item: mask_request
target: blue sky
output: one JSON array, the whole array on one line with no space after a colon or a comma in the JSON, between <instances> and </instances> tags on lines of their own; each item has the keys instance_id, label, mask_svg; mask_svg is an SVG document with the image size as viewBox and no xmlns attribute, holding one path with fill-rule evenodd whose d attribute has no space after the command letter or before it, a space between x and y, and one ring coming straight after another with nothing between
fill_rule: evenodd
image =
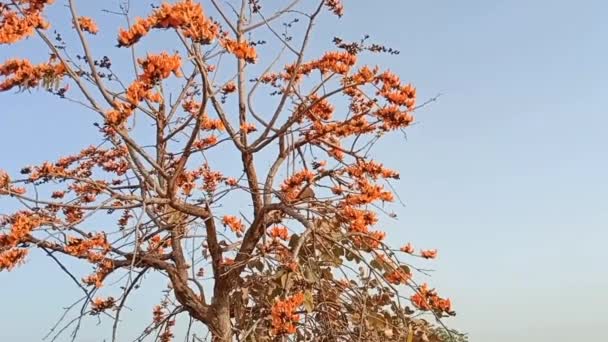
<instances>
[{"instance_id":1,"label":"blue sky","mask_svg":"<svg viewBox=\"0 0 608 342\"><path fill-rule=\"evenodd\" d=\"M608 49L604 43L608 34L607 5L604 1L517 0L489 1L385 1L345 2L347 11L341 25L320 24L318 30L356 40L362 31L377 41L401 50L400 56L381 56L378 61L417 86L420 102L441 93L438 101L420 110L406 142L397 134L377 147L376 158L401 171L402 179L395 187L407 205L397 209L400 219L389 231L393 242L411 241L417 246L439 248L440 258L430 265L435 269L431 282L453 299L458 316L447 323L470 334L472 341L595 341L606 340L600 327L608 325L604 310L608 305L608 273L602 265L608 261L608 250L603 246L608 239L608 136L605 132L608 122ZM0 168L11 170L57 156L92 143L92 113L81 113L45 95L21 96L0 93ZM36 257L30 264L9 274L0 272L2 340L39 341L74 294L75 286L59 276L51 263ZM32 49L34 39L22 51L0 48L1 60ZM60 127L66 119L73 123L73 127ZM80 0L82 12L87 10L87 2ZM158 300L141 297L140 303ZM93 335L81 341L96 341Z\"/></svg>"}]
</instances>

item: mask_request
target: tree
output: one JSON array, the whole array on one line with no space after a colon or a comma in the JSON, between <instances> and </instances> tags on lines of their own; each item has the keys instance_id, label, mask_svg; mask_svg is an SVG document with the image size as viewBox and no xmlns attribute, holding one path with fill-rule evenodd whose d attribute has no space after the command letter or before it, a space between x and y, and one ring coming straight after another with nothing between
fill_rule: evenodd
<instances>
[{"instance_id":1,"label":"tree","mask_svg":"<svg viewBox=\"0 0 608 342\"><path fill-rule=\"evenodd\" d=\"M294 1L277 8L258 0L202 3L184 0L153 6L144 17L133 19L127 1L119 12L105 11L104 16L121 15L127 26L116 33L117 47L105 56L96 56L98 22L79 13L74 0L58 12L73 25L73 32L52 34L46 13L53 0L1 0L0 5L0 44L17 44L36 35L41 48L51 53L48 60L11 59L0 64L0 91L43 89L67 106L75 103L98 117L99 143L51 162L23 168L21 177L0 170L0 195L22 203L23 209L0 216L0 271L8 271L23 263L29 251L36 248L55 261L83 292L86 309L79 314L103 315L114 320L111 340L117 340L121 313L131 294L146 285L144 274L153 272L165 276L168 289L153 312L151 325L142 332L142 339L155 332L161 341L171 341L176 318L183 315L207 328L214 341L316 340L407 341L441 340L444 332L416 316L424 311L438 318L454 314L449 299L441 298L434 289L413 280L415 267L399 260L403 257L436 258L436 250L415 251L410 243L397 250L384 243L385 232L374 230L380 216L394 217L384 206L395 200L389 181L399 180L399 174L371 158L372 146L388 134L401 131L413 124L417 90L386 69L357 64L361 56L398 51L368 42L368 37L353 43L334 37L335 49L311 58L306 53L308 46L324 37L312 27L321 16L343 16L340 0ZM72 259L92 265L93 273L78 276L69 266ZM160 51L148 41L156 34L175 52ZM99 230L100 215L114 223ZM214 11L217 21L206 14Z\"/></svg>"}]
</instances>

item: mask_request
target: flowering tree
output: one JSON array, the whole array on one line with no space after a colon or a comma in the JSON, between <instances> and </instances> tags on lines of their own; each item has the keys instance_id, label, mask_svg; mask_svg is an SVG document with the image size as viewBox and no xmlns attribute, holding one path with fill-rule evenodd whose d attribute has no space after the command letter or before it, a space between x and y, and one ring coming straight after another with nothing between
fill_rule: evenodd
<instances>
[{"instance_id":1,"label":"flowering tree","mask_svg":"<svg viewBox=\"0 0 608 342\"><path fill-rule=\"evenodd\" d=\"M70 0L61 12L74 28L70 33L50 33L47 13L54 0L1 0L0 5L0 44L18 44L27 39L37 39L50 54L49 60L10 59L0 64L0 92L42 88L59 100L79 104L98 118L98 143L52 162L24 167L20 176L0 171L0 196L14 199L23 209L0 216L0 271L9 271L24 262L30 249L39 249L58 264L83 291L86 310L79 313L113 318L112 341L117 340L121 312L131 294L146 285L144 274L155 272L166 278L168 289L151 314L151 322L139 339L155 333L160 341L171 341L177 317L184 315L205 327L213 341L317 340L332 341L439 341L448 336L417 316L424 311L437 318L454 314L449 301L425 284L418 285L413 278L416 269L400 258L436 258L436 250L416 250L409 244L394 250L384 242L386 232L375 230L380 215L393 216L384 209L385 203L395 201L388 182L399 179L399 173L370 158L376 141L413 124L417 90L386 69L357 64L362 55L397 51L363 40L352 43L334 37L335 50L309 58L306 52L312 41L324 38L312 28L319 17L342 17L343 7L339 0L295 1L277 6L257 0L225 2L183 0L154 6L141 17L133 18L127 2L119 12L103 12L125 17L125 27L114 33L117 40L116 54L130 50L130 59L94 55L99 28L97 21L78 12L76 1ZM93 265L93 273L78 275L63 263L69 258ZM149 41L157 35L173 52L161 51ZM97 229L100 216L114 224ZM188 329L188 340L202 340Z\"/></svg>"}]
</instances>

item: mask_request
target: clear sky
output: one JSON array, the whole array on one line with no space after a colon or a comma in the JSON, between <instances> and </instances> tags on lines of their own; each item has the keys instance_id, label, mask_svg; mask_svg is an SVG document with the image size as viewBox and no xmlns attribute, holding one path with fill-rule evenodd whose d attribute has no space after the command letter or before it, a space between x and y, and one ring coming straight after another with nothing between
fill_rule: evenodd
<instances>
[{"instance_id":1,"label":"clear sky","mask_svg":"<svg viewBox=\"0 0 608 342\"><path fill-rule=\"evenodd\" d=\"M410 0L344 1L347 11L341 26L319 26L345 38L358 39L362 29L376 40L401 50L399 57L381 57L379 64L390 68L417 87L420 101L442 94L438 101L417 112L417 124L409 130L407 142L397 135L376 150L378 159L401 171L402 177L396 189L408 206L399 208L400 223L388 231L394 242L410 241L418 246L439 248L439 259L431 265L436 269L430 281L453 300L458 316L447 323L470 334L472 341L506 342L511 341L606 341L608 296L608 249L604 246L608 240L608 114L608 19L608 2L597 0L564 1L560 0L428 1ZM0 167L14 171L23 165L36 163L91 143L83 126L91 127L91 112L86 120L48 96L19 96L0 94ZM66 305L74 298L76 288L67 280L57 276L57 267L39 257L12 273L0 273L0 341L39 341ZM2 47L0 53L2 60L17 54ZM75 124L72 128L59 127L66 119ZM97 341L94 336L84 336L81 341ZM80 9L86 11L88 1L81 0Z\"/></svg>"}]
</instances>

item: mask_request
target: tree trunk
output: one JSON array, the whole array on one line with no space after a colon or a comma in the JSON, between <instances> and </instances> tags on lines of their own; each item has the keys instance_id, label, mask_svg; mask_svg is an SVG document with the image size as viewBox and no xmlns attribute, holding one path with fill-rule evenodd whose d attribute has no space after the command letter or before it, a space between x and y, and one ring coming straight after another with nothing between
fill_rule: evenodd
<instances>
[{"instance_id":1,"label":"tree trunk","mask_svg":"<svg viewBox=\"0 0 608 342\"><path fill-rule=\"evenodd\" d=\"M214 309L213 312L215 316L213 319L212 330L213 342L232 342L232 331L230 311L230 299L228 295L224 293L220 293L213 305Z\"/></svg>"}]
</instances>

